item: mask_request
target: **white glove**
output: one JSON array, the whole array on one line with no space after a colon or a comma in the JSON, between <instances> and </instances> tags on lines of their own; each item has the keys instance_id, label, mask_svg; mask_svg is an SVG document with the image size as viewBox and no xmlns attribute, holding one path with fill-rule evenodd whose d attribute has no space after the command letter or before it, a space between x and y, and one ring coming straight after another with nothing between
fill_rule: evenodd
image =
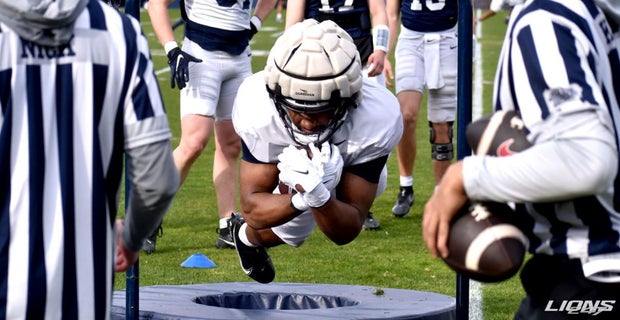
<instances>
[{"instance_id":1,"label":"white glove","mask_svg":"<svg viewBox=\"0 0 620 320\"><path fill-rule=\"evenodd\" d=\"M310 144L310 149L313 155L312 160L322 173L322 181L328 190L334 190L339 183L343 168L343 159L338 148L334 145L331 145L327 142L323 142L320 152L314 144Z\"/></svg>"},{"instance_id":2,"label":"white glove","mask_svg":"<svg viewBox=\"0 0 620 320\"><path fill-rule=\"evenodd\" d=\"M303 212L308 210L309 208L308 204L305 201L301 193L296 193L292 196L291 201L291 203L292 207L299 211Z\"/></svg>"},{"instance_id":3,"label":"white glove","mask_svg":"<svg viewBox=\"0 0 620 320\"><path fill-rule=\"evenodd\" d=\"M279 179L283 182L294 189L298 192L307 192L311 191L321 183L321 173L318 168L310 159L307 154L306 150L297 148L293 146L289 146L283 150L283 151L278 157L279 162L277 166L280 172Z\"/></svg>"},{"instance_id":4,"label":"white glove","mask_svg":"<svg viewBox=\"0 0 620 320\"><path fill-rule=\"evenodd\" d=\"M303 199L309 207L321 207L328 201L331 196L329 191L322 182L322 177L318 168L308 156L306 150L297 148L293 146L289 146L278 156L279 162L277 166L280 172L279 177L280 181L293 188L302 195Z\"/></svg>"}]
</instances>

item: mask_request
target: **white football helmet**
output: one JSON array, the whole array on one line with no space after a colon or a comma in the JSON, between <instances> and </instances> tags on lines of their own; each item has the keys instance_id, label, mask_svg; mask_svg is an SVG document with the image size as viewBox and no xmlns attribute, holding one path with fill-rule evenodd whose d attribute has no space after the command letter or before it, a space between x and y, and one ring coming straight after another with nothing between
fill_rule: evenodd
<instances>
[{"instance_id":1,"label":"white football helmet","mask_svg":"<svg viewBox=\"0 0 620 320\"><path fill-rule=\"evenodd\" d=\"M315 144L320 145L331 138L333 134L342 124L350 107L356 108L362 81L362 72L360 57L354 42L347 32L332 21L327 20L320 23L313 19L307 19L290 27L276 41L269 55L265 69L265 79L269 93L285 125L294 141L301 145ZM298 129L290 119L287 110L311 114L332 111L332 118L326 129L319 133L307 134Z\"/></svg>"}]
</instances>

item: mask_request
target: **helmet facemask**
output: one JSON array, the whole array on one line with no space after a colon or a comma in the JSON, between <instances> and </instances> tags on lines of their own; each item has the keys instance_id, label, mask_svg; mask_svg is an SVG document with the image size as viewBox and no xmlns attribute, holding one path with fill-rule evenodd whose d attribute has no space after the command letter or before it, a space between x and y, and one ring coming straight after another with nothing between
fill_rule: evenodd
<instances>
[{"instance_id":1,"label":"helmet facemask","mask_svg":"<svg viewBox=\"0 0 620 320\"><path fill-rule=\"evenodd\" d=\"M320 23L312 19L307 19L290 27L276 41L269 55L265 69L265 82L269 95L291 138L299 145L320 144L329 140L346 119L349 109L357 106L363 80L359 54L353 40L347 32L332 21L327 20ZM321 122L330 122L323 128L317 126L317 132L308 133L297 126L293 121L298 121L292 112L297 114L330 116L329 121L321 118Z\"/></svg>"},{"instance_id":2,"label":"helmet facemask","mask_svg":"<svg viewBox=\"0 0 620 320\"><path fill-rule=\"evenodd\" d=\"M285 97L281 94L281 88L277 85L275 90L270 90L268 86L267 89L278 113L284 124L290 136L297 145L304 146L313 143L318 146L329 140L345 121L349 108L357 108L356 100L357 94L350 98L340 98L339 91L334 91L329 101L310 101L296 100ZM289 115L289 111L298 113L311 115L320 113L329 112L330 121L323 130L319 132L309 133L303 131L297 127Z\"/></svg>"}]
</instances>

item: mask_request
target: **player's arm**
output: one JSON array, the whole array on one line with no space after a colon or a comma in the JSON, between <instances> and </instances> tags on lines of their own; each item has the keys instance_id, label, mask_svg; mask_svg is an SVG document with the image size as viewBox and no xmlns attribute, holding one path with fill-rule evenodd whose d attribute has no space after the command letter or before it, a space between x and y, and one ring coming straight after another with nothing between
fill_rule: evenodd
<instances>
[{"instance_id":1,"label":"player's arm","mask_svg":"<svg viewBox=\"0 0 620 320\"><path fill-rule=\"evenodd\" d=\"M254 11L253 15L260 19L261 21L265 21L265 20L274 9L278 0L258 0L258 2Z\"/></svg>"},{"instance_id":2,"label":"player's arm","mask_svg":"<svg viewBox=\"0 0 620 320\"><path fill-rule=\"evenodd\" d=\"M127 178L130 182L130 193L124 222L117 222L117 249L116 272L124 271L135 262L143 242L160 224L172 201L177 191L180 179L178 170L175 165L172 156L169 140L162 141L131 149L126 151L127 157Z\"/></svg>"},{"instance_id":3,"label":"player's arm","mask_svg":"<svg viewBox=\"0 0 620 320\"><path fill-rule=\"evenodd\" d=\"M394 72L391 63L389 59L389 54L394 52L394 47L399 33L400 25L400 0L387 0L386 5L386 14L388 21L389 32L388 47L388 54L386 54L384 65L384 71L386 79L386 84L391 87L393 84L391 80L394 79Z\"/></svg>"},{"instance_id":4,"label":"player's arm","mask_svg":"<svg viewBox=\"0 0 620 320\"><path fill-rule=\"evenodd\" d=\"M262 26L262 20L263 22L275 7L277 0L258 0L253 16L250 19L250 28L249 39L252 39L255 34L259 31Z\"/></svg>"},{"instance_id":5,"label":"player's arm","mask_svg":"<svg viewBox=\"0 0 620 320\"><path fill-rule=\"evenodd\" d=\"M148 12L155 34L159 41L162 46L165 46L166 44L176 40L174 35L170 18L168 11L168 6L175 0L149 0L148 7Z\"/></svg>"},{"instance_id":6,"label":"player's arm","mask_svg":"<svg viewBox=\"0 0 620 320\"><path fill-rule=\"evenodd\" d=\"M148 7L149 16L156 35L158 39L163 46L167 56L170 69L170 84L172 89L177 85L179 89L183 89L189 81L189 62L193 63L202 62L202 60L196 58L180 49L175 39L169 16L167 7L174 0L150 0Z\"/></svg>"},{"instance_id":7,"label":"player's arm","mask_svg":"<svg viewBox=\"0 0 620 320\"><path fill-rule=\"evenodd\" d=\"M288 28L294 24L300 22L304 20L304 15L306 3L306 0L295 0L287 2L286 15L286 19L285 28Z\"/></svg>"},{"instance_id":8,"label":"player's arm","mask_svg":"<svg viewBox=\"0 0 620 320\"><path fill-rule=\"evenodd\" d=\"M490 10L485 11L478 19L478 22L481 22L495 15L497 13L494 11L489 9Z\"/></svg>"},{"instance_id":9,"label":"player's arm","mask_svg":"<svg viewBox=\"0 0 620 320\"><path fill-rule=\"evenodd\" d=\"M291 198L294 194L274 194L273 191L278 185L278 176L279 172L276 164L255 162L253 161L242 160L240 167L240 194L243 216L249 226L255 229L264 229L280 225L292 219L302 212L291 206Z\"/></svg>"},{"instance_id":10,"label":"player's arm","mask_svg":"<svg viewBox=\"0 0 620 320\"><path fill-rule=\"evenodd\" d=\"M311 208L315 220L318 226L325 235L336 244L343 245L348 243L355 239L361 231L365 219L376 197L377 189L381 174L387 160L387 155L362 163L348 166L343 168L339 183L336 188L336 193L322 206L315 208Z\"/></svg>"},{"instance_id":11,"label":"player's arm","mask_svg":"<svg viewBox=\"0 0 620 320\"><path fill-rule=\"evenodd\" d=\"M341 181L337 188L337 192L336 197L332 197L325 205L319 208L312 208L312 212L317 225L326 236L335 243L339 245L344 245L354 240L360 234L365 219L375 198L377 189L377 184L369 181L356 174L350 172L345 169L341 177Z\"/></svg>"},{"instance_id":12,"label":"player's arm","mask_svg":"<svg viewBox=\"0 0 620 320\"><path fill-rule=\"evenodd\" d=\"M385 61L387 55L389 43L389 33L390 33L388 17L387 17L385 1L368 1L369 8L373 29L372 28L374 51L368 58L367 65L369 68L368 76L375 76L383 73Z\"/></svg>"}]
</instances>

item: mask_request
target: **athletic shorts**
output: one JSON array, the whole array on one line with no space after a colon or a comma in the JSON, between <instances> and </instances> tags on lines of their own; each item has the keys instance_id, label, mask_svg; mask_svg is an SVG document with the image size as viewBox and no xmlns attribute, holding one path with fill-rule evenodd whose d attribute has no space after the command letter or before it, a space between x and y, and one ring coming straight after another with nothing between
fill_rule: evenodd
<instances>
[{"instance_id":1,"label":"athletic shorts","mask_svg":"<svg viewBox=\"0 0 620 320\"><path fill-rule=\"evenodd\" d=\"M585 319L607 320L620 319L620 283L604 283L592 281L585 277L582 269L580 260L542 255L536 255L526 263L521 273L521 281L527 295L516 312L515 319L526 320Z\"/></svg>"},{"instance_id":2,"label":"athletic shorts","mask_svg":"<svg viewBox=\"0 0 620 320\"><path fill-rule=\"evenodd\" d=\"M244 52L237 56L221 51L207 51L201 48L197 43L185 38L182 46L182 50L197 58L202 60L202 63L189 63L189 76L190 80L185 88L180 91L180 110L181 118L188 114L193 114L213 117L217 120L230 120L231 118L234 101L237 91L244 79L252 74L251 59L251 50L249 45Z\"/></svg>"},{"instance_id":3,"label":"athletic shorts","mask_svg":"<svg viewBox=\"0 0 620 320\"><path fill-rule=\"evenodd\" d=\"M405 91L417 91L422 93L426 88L428 92L428 120L432 122L447 122L455 120L457 107L457 72L458 44L456 27L437 33L423 33L414 31L402 26L395 52L395 76L396 94Z\"/></svg>"}]
</instances>

